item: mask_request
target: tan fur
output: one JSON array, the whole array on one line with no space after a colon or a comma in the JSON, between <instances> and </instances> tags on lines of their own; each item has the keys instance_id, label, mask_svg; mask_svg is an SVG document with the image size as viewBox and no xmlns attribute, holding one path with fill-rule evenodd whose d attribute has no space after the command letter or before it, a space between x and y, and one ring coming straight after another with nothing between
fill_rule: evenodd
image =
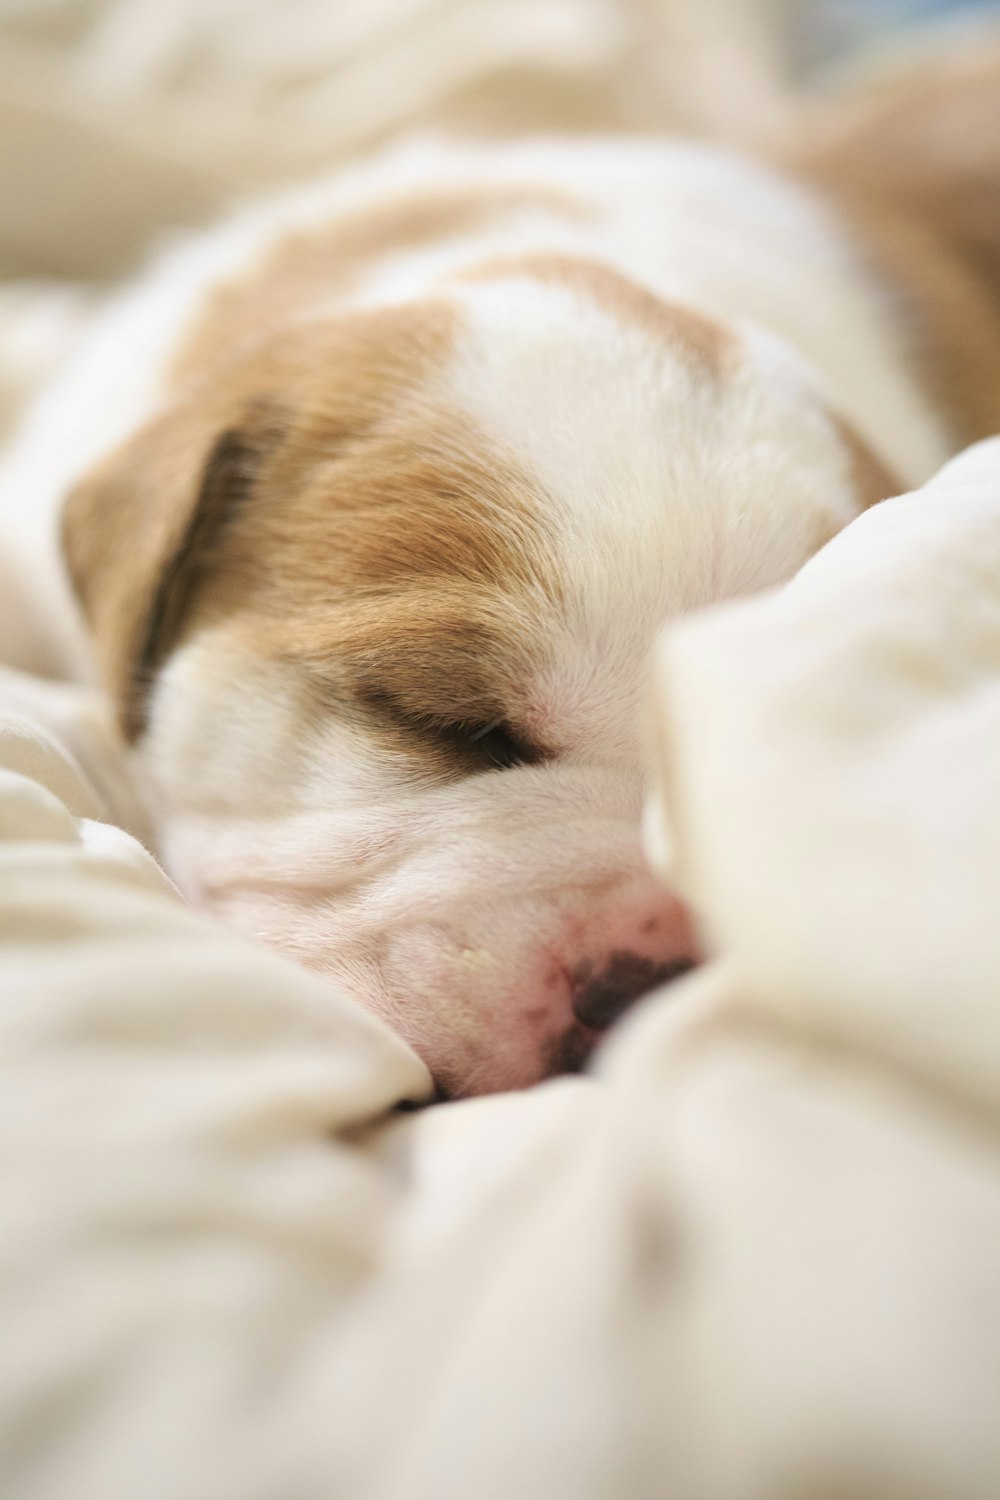
<instances>
[{"instance_id":1,"label":"tan fur","mask_svg":"<svg viewBox=\"0 0 1000 1500\"><path fill-rule=\"evenodd\" d=\"M526 185L507 190L466 188L430 191L382 203L285 236L272 243L250 273L215 290L192 336L180 348L173 371L178 382L200 376L231 349L255 342L319 300L350 296L361 275L379 261L392 255L457 238L528 210L549 212L557 219L579 221L589 212L579 200L549 188Z\"/></svg>"},{"instance_id":2,"label":"tan fur","mask_svg":"<svg viewBox=\"0 0 1000 1500\"><path fill-rule=\"evenodd\" d=\"M680 348L705 376L718 381L737 366L742 348L736 334L724 324L698 310L660 297L605 264L580 257L535 254L491 259L454 279L465 281L485 281L521 275L550 284L562 285L588 298L620 322L661 340L675 354ZM847 420L831 410L830 418L849 455L853 485L859 504L865 508L906 489L902 481L894 475ZM832 538L833 530L823 534L817 546Z\"/></svg>"},{"instance_id":3,"label":"tan fur","mask_svg":"<svg viewBox=\"0 0 1000 1500\"><path fill-rule=\"evenodd\" d=\"M381 315L377 342L369 323L359 340L341 348L343 380L329 350L312 392L259 468L250 501L236 517L214 574L211 592L191 614L201 624L238 613L238 631L257 654L304 667L327 709L331 697L346 717L362 715L382 740L403 753L430 757L439 769L456 759L439 733L451 725L488 723L518 697L538 627L528 616L538 601L557 605L560 590L541 540L540 498L510 460L494 452L467 420L424 398L426 372L399 368L406 355L403 323L414 313L395 309Z\"/></svg>"},{"instance_id":4,"label":"tan fur","mask_svg":"<svg viewBox=\"0 0 1000 1500\"><path fill-rule=\"evenodd\" d=\"M1000 42L995 41L911 69L850 101L837 100L815 119L781 161L823 189L852 223L898 307L932 395L951 420L958 440L967 443L1000 429Z\"/></svg>"},{"instance_id":5,"label":"tan fur","mask_svg":"<svg viewBox=\"0 0 1000 1500\"><path fill-rule=\"evenodd\" d=\"M327 186L226 227L152 281L148 323L157 355L135 390L111 360L108 388L124 398L88 446L96 454L158 402L158 414L75 488L65 512L65 550L108 687L156 805L161 855L183 892L246 932L319 968L400 1029L452 1091L514 1086L579 1063L611 1012L698 957L689 914L650 877L639 843L642 764L633 726L649 641L665 616L787 578L852 513L848 470L864 504L900 488L821 396L821 382L740 320L763 286L776 330L810 323L815 287L842 301L861 348L828 383L853 409L866 367L868 296L856 300L837 263L785 302L768 230L745 288L740 216L720 213L730 181L736 206L760 184L736 164L715 164L715 198L693 201L692 239L670 248L671 213L688 213L687 157L659 208L654 187L672 154L624 153L639 175L616 210L618 164L609 146L580 158L566 145L552 150L553 180L583 181L601 163L609 234L566 235L563 199L529 190L433 195L276 238L282 226L331 202ZM904 392L892 453L933 414L888 357L873 385L873 434ZM720 283L731 326L645 289L662 231L665 288ZM822 250L824 221L789 193L789 233ZM222 290L209 290L222 264L244 267ZM537 253L496 259L497 244L534 245ZM510 213L514 234L497 242L492 216ZM126 350L138 369L149 351L139 336ZM132 333L133 304L125 302L116 330ZM386 265L400 250L430 253ZM649 260L630 248L650 236Z\"/></svg>"},{"instance_id":6,"label":"tan fur","mask_svg":"<svg viewBox=\"0 0 1000 1500\"><path fill-rule=\"evenodd\" d=\"M246 644L263 657L299 663L322 699L334 695L341 712L358 714L402 748L420 743L418 717L425 722L427 752L442 749L435 725L490 722L525 679L530 628L522 620L533 596L557 604L560 590L540 540L539 497L509 458L490 453L483 436L423 393L452 348L456 310L444 301L358 312L298 328L292 341L278 334L207 368L167 409L75 488L65 508L65 552L127 738L142 732L147 679L192 626L236 620ZM737 357L738 341L724 326L692 309L666 302L598 262L547 254L489 261L458 279L482 280L517 274L562 284L598 302L609 314L681 349L711 378L718 380ZM846 423L834 418L851 458L859 500L869 505L901 488ZM213 588L200 588L210 568Z\"/></svg>"},{"instance_id":7,"label":"tan fur","mask_svg":"<svg viewBox=\"0 0 1000 1500\"><path fill-rule=\"evenodd\" d=\"M553 254L534 254L490 259L455 278L468 281L486 281L515 276L563 286L588 299L624 325L638 328L649 336L660 339L674 352L681 348L706 374L718 379L737 356L738 340L723 324L693 308L660 297L609 266L588 258Z\"/></svg>"},{"instance_id":8,"label":"tan fur","mask_svg":"<svg viewBox=\"0 0 1000 1500\"><path fill-rule=\"evenodd\" d=\"M299 330L296 340L267 343L176 402L73 492L64 517L65 548L107 678L121 705L122 728L132 738L143 728L145 679L189 627L229 620L261 656L300 664L320 696L334 694L348 713L364 713L383 732L410 746L416 742L410 712L446 721L487 722L519 678L518 596L534 590L559 595L541 554L529 484L510 463L488 453L480 434L423 399L426 384L451 347L455 312L444 303L424 302L418 307L375 309ZM211 565L212 589L200 588Z\"/></svg>"}]
</instances>

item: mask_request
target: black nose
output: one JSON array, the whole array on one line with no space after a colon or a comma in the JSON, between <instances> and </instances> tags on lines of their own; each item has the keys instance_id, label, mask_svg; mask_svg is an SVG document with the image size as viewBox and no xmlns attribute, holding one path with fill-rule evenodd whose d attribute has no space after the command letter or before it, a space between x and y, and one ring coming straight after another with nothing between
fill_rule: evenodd
<instances>
[{"instance_id":1,"label":"black nose","mask_svg":"<svg viewBox=\"0 0 1000 1500\"><path fill-rule=\"evenodd\" d=\"M574 972L574 993L572 1007L575 1018L586 1027L596 1030L606 1029L638 998L652 989L682 976L695 966L693 960L684 958L662 963L625 951L612 954L606 967L595 976L592 964L584 962Z\"/></svg>"}]
</instances>

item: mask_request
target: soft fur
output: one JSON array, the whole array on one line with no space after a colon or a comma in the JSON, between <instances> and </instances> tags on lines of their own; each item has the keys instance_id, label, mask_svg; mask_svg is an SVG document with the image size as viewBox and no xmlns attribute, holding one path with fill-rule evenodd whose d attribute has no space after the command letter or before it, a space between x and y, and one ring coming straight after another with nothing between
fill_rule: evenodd
<instances>
[{"instance_id":1,"label":"soft fur","mask_svg":"<svg viewBox=\"0 0 1000 1500\"><path fill-rule=\"evenodd\" d=\"M515 1086L579 1063L627 1000L698 958L690 916L648 874L639 839L643 770L640 709L650 639L669 616L782 581L862 508L927 476L957 436L914 347L921 296L863 226L882 189L862 123L841 157L827 136L776 171L702 146L623 140L539 141L470 150L432 142L266 203L165 256L109 313L100 332L28 425L7 474L51 512L66 492L65 552L98 660L145 778L166 864L190 899L332 976L392 1022L426 1058L446 1093ZM874 164L866 181L844 167L851 152ZM921 350L933 365L934 317Z\"/></svg>"}]
</instances>

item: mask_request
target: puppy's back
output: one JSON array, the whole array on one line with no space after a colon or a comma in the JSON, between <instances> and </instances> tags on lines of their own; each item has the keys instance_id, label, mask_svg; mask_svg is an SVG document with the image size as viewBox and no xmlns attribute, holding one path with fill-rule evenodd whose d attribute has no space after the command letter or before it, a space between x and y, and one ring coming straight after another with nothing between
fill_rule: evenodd
<instances>
[{"instance_id":1,"label":"puppy's back","mask_svg":"<svg viewBox=\"0 0 1000 1500\"><path fill-rule=\"evenodd\" d=\"M998 33L920 60L831 101L812 116L796 144L780 155L783 164L820 186L853 225L876 270L892 288L900 319L934 396L963 443L1000 431L1000 37Z\"/></svg>"}]
</instances>

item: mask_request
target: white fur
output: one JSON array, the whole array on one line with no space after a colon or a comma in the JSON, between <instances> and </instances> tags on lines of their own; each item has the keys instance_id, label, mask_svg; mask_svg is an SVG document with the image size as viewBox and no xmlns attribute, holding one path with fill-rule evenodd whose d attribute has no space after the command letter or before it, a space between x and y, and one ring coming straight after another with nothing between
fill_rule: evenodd
<instances>
[{"instance_id":1,"label":"white fur","mask_svg":"<svg viewBox=\"0 0 1000 1500\"><path fill-rule=\"evenodd\" d=\"M857 509L847 455L828 412L832 401L909 484L925 477L948 451L940 426L915 385L887 311L823 206L760 168L700 147L611 141L537 143L475 151L436 145L393 154L362 171L280 197L171 252L111 310L92 344L30 420L2 478L9 505L32 503L43 534L69 482L157 408L165 365L216 280L253 265L277 234L417 188L535 182L577 195L586 211L572 219L526 207L483 233L375 263L354 300L400 302L433 289L460 308L462 332L450 366L440 373L434 398L472 418L492 451L512 458L545 497L545 542L565 584L563 604L532 617L535 659L522 695L531 730L558 752L553 762L442 783L420 782L347 724L314 726L295 675L245 655L224 626L194 635L164 668L142 754L168 865L188 894L252 934L334 974L409 1036L453 1090L520 1084L543 1074L569 1022L573 970L623 951L663 962L691 951L687 917L647 873L639 845L642 763L638 726L648 644L664 617L784 580ZM685 348L603 310L581 293L518 276L474 286L453 279L456 271L493 255L532 250L596 257L656 292L726 320L736 352L721 382L710 381Z\"/></svg>"}]
</instances>

